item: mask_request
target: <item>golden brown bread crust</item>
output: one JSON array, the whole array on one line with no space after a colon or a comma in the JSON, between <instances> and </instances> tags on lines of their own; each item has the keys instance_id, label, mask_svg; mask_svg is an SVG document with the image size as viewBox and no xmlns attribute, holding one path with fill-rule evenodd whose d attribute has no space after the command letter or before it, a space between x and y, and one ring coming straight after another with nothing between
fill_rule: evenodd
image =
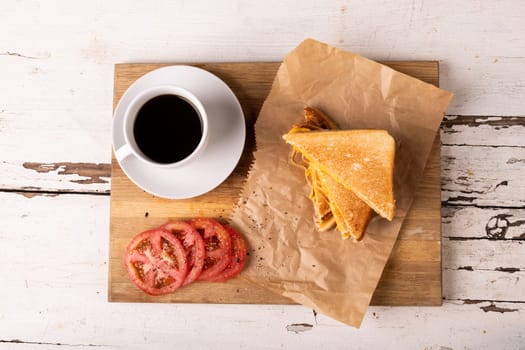
<instances>
[{"instance_id":1,"label":"golden brown bread crust","mask_svg":"<svg viewBox=\"0 0 525 350\"><path fill-rule=\"evenodd\" d=\"M354 193L380 215L389 220L393 220L395 205L393 190L393 175L395 152L395 141L385 130L338 130L336 131L316 131L304 133L285 134L284 139L301 153L311 163L315 163L320 170L328 174L335 180Z\"/></svg>"},{"instance_id":2,"label":"golden brown bread crust","mask_svg":"<svg viewBox=\"0 0 525 350\"><path fill-rule=\"evenodd\" d=\"M335 180L329 175L321 171L319 177L327 194L331 208L337 224L337 228L341 233L343 238L347 238L352 237L356 240L360 240L365 232L372 215L372 211L369 206L352 192Z\"/></svg>"}]
</instances>

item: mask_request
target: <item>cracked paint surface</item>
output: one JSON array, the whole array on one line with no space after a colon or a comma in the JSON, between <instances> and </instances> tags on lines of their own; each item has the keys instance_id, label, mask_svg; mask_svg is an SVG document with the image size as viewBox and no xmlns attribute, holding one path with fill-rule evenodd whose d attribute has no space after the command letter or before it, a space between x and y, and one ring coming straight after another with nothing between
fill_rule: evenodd
<instances>
[{"instance_id":1,"label":"cracked paint surface","mask_svg":"<svg viewBox=\"0 0 525 350\"><path fill-rule=\"evenodd\" d=\"M70 162L48 163L26 162L22 164L24 168L33 170L40 173L47 173L54 172L58 175L77 175L86 178L84 179L73 179L68 181L80 184L108 183L111 175L111 168L110 164L100 163L76 163Z\"/></svg>"}]
</instances>

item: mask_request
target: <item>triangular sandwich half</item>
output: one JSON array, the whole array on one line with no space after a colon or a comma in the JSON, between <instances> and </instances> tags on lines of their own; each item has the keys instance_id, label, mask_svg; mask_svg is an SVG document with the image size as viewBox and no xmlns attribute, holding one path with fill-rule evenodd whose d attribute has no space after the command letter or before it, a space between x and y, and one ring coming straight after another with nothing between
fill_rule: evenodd
<instances>
[{"instance_id":1,"label":"triangular sandwich half","mask_svg":"<svg viewBox=\"0 0 525 350\"><path fill-rule=\"evenodd\" d=\"M284 135L284 139L303 155L306 159L331 177L356 195L376 212L383 217L389 220L393 220L395 205L393 187L393 176L395 152L395 141L385 130L338 130L336 131L322 131L293 133Z\"/></svg>"}]
</instances>

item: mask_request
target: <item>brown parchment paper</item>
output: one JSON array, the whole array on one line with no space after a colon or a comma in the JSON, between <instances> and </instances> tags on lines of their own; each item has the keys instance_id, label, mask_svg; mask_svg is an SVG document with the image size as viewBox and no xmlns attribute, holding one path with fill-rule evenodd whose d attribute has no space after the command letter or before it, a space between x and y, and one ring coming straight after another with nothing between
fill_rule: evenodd
<instances>
[{"instance_id":1,"label":"brown parchment paper","mask_svg":"<svg viewBox=\"0 0 525 350\"><path fill-rule=\"evenodd\" d=\"M286 57L279 69L270 92L260 112L255 127L257 152L240 200L232 218L233 225L245 233L250 253L243 275L249 280L351 326L360 326L413 197L413 193L422 174L434 139L445 112L452 98L452 94L363 57L309 39L303 42ZM342 240L337 231L317 232L313 220L313 208L303 170L289 162L290 148L282 139L294 123L303 121L303 109L306 105L321 109L343 129L377 128L387 130L396 139L395 182L396 211L394 220L389 222L376 216L372 219L362 241L355 243L350 240Z\"/></svg>"}]
</instances>

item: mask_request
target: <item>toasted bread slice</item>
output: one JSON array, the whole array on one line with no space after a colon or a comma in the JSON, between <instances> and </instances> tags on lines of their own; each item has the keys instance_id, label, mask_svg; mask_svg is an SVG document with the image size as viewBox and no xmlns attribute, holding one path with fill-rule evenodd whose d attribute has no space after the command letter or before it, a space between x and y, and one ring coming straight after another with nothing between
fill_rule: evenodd
<instances>
[{"instance_id":1,"label":"toasted bread slice","mask_svg":"<svg viewBox=\"0 0 525 350\"><path fill-rule=\"evenodd\" d=\"M356 240L360 240L365 232L372 215L372 209L363 201L352 192L335 180L329 175L319 170L318 174L319 180L329 199L330 208L333 215L339 232L344 239L351 237Z\"/></svg>"},{"instance_id":2,"label":"toasted bread slice","mask_svg":"<svg viewBox=\"0 0 525 350\"><path fill-rule=\"evenodd\" d=\"M317 167L356 195L376 212L383 217L389 220L393 220L395 205L393 187L393 176L395 152L395 141L385 130L337 130L293 133L284 135L284 139L296 149L311 163L315 163Z\"/></svg>"}]
</instances>

